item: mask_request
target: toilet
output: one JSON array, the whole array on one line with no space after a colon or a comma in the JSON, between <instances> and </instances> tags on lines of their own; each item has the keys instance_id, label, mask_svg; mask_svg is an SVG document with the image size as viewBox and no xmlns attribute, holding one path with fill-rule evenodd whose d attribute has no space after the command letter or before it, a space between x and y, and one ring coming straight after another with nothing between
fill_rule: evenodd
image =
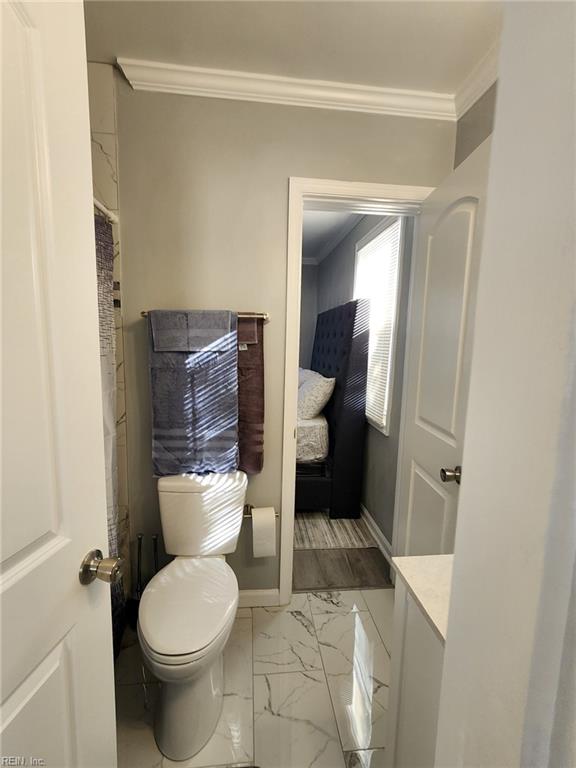
<instances>
[{"instance_id":1,"label":"toilet","mask_svg":"<svg viewBox=\"0 0 576 768\"><path fill-rule=\"evenodd\" d=\"M196 754L212 736L221 713L223 697L223 652L230 634L238 605L238 584L234 573L223 556L235 551L242 521L247 483L247 476L240 471L226 474L186 475L163 477L158 481L161 522L166 552L176 556L174 560L155 575L144 590L139 607L138 636L145 664L161 682L154 727L156 741L161 753L173 760L185 760Z\"/></svg>"}]
</instances>

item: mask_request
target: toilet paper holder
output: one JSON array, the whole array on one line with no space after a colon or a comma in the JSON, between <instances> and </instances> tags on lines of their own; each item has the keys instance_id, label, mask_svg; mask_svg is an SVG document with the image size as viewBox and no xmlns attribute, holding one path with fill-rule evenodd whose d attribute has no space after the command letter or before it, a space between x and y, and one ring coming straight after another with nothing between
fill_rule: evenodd
<instances>
[{"instance_id":1,"label":"toilet paper holder","mask_svg":"<svg viewBox=\"0 0 576 768\"><path fill-rule=\"evenodd\" d=\"M244 519L253 517L252 516L252 511L255 505L247 504L245 505L244 506L244 510L243 517ZM279 518L279 514L276 510L275 513L275 518Z\"/></svg>"}]
</instances>

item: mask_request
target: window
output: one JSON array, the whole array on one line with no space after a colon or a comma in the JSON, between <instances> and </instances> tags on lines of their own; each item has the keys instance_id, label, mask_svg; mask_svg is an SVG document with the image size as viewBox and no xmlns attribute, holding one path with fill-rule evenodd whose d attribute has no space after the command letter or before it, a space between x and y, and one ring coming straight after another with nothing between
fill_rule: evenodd
<instances>
[{"instance_id":1,"label":"window","mask_svg":"<svg viewBox=\"0 0 576 768\"><path fill-rule=\"evenodd\" d=\"M357 243L354 294L354 298L365 298L370 300L370 332L366 402L366 415L368 422L388 436L392 396L393 366L396 331L400 265L400 251L403 227L403 218L388 218Z\"/></svg>"}]
</instances>

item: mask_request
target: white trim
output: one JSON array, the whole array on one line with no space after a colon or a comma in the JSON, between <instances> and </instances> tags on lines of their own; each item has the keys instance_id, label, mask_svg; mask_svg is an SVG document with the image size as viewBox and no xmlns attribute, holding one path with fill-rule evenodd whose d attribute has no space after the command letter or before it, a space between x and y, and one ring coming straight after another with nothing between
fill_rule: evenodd
<instances>
[{"instance_id":1,"label":"white trim","mask_svg":"<svg viewBox=\"0 0 576 768\"><path fill-rule=\"evenodd\" d=\"M296 78L232 70L205 68L118 57L117 62L133 89L224 99L228 99L376 114L451 121L457 120L453 94L427 91L387 88L342 82Z\"/></svg>"},{"instance_id":2,"label":"white trim","mask_svg":"<svg viewBox=\"0 0 576 768\"><path fill-rule=\"evenodd\" d=\"M377 422L377 421L367 414L365 414L366 421L371 427L386 437L389 437L389 432L388 428L381 423Z\"/></svg>"},{"instance_id":3,"label":"white trim","mask_svg":"<svg viewBox=\"0 0 576 768\"><path fill-rule=\"evenodd\" d=\"M403 455L407 437L407 399L405 395L407 391L409 375L407 362L409 345L414 333L414 322L410 309L413 305L415 274L415 261L414 257L417 251L420 234L420 221L415 219L412 235L410 262L410 275L407 308L405 346L403 363L402 392L400 423L396 472L396 481L394 507L394 521L392 545L392 556L400 556L405 554L403 536L400 536L398 521L398 512L400 504L400 485L402 478Z\"/></svg>"},{"instance_id":4,"label":"white trim","mask_svg":"<svg viewBox=\"0 0 576 768\"><path fill-rule=\"evenodd\" d=\"M299 177L290 177L290 189L301 193L306 199L306 210L352 210L364 213L368 212L384 215L417 214L420 210L422 202L434 191L435 187L396 185Z\"/></svg>"},{"instance_id":5,"label":"white trim","mask_svg":"<svg viewBox=\"0 0 576 768\"><path fill-rule=\"evenodd\" d=\"M251 590L240 590L238 608L257 607L267 607L280 605L280 594L279 589L255 589Z\"/></svg>"},{"instance_id":6,"label":"white trim","mask_svg":"<svg viewBox=\"0 0 576 768\"><path fill-rule=\"evenodd\" d=\"M296 436L300 318L302 229L304 205L308 208L320 202L325 210L344 202L352 206L360 204L370 207L371 212L387 215L417 215L423 202L435 188L429 187L417 187L290 177L289 182L286 310L286 333L283 420L281 515L280 564L280 602L284 604L289 602L292 591L294 513L295 488Z\"/></svg>"},{"instance_id":7,"label":"white trim","mask_svg":"<svg viewBox=\"0 0 576 768\"><path fill-rule=\"evenodd\" d=\"M306 206L306 210L314 210L338 212L345 212L366 215L382 215L382 200L378 199L376 200L369 198L368 199L340 196L328 197L320 197L317 199L308 199ZM387 204L388 206L387 211L388 215L401 215L406 213L406 207L412 205L414 214L419 212L420 203L407 200L399 202L392 199L388 199Z\"/></svg>"},{"instance_id":8,"label":"white trim","mask_svg":"<svg viewBox=\"0 0 576 768\"><path fill-rule=\"evenodd\" d=\"M361 504L361 510L362 516L370 532L376 541L378 547L390 565L392 566L392 546L374 519L363 504Z\"/></svg>"},{"instance_id":9,"label":"white trim","mask_svg":"<svg viewBox=\"0 0 576 768\"><path fill-rule=\"evenodd\" d=\"M498 78L498 65L499 43L495 42L485 55L469 74L458 89L454 95L455 111L458 119L483 95Z\"/></svg>"}]
</instances>

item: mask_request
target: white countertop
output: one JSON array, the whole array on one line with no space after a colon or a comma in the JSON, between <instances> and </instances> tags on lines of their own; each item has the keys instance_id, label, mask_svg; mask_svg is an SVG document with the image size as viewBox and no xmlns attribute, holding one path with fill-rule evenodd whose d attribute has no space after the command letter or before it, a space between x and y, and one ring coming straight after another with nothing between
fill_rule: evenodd
<instances>
[{"instance_id":1,"label":"white countertop","mask_svg":"<svg viewBox=\"0 0 576 768\"><path fill-rule=\"evenodd\" d=\"M422 611L431 626L444 644L446 638L452 575L453 555L428 555L419 556L393 557L392 562L398 577L402 580Z\"/></svg>"}]
</instances>

